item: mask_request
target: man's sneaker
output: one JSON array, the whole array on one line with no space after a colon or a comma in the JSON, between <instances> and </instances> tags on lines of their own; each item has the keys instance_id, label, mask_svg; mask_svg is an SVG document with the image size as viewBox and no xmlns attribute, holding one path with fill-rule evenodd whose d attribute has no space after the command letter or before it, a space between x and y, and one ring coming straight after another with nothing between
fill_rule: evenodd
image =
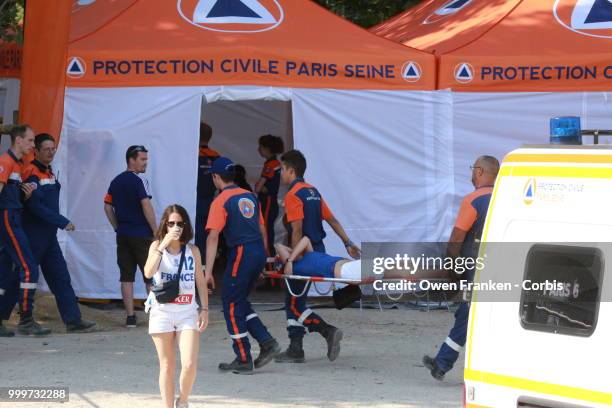
<instances>
[{"instance_id":1,"label":"man's sneaker","mask_svg":"<svg viewBox=\"0 0 612 408\"><path fill-rule=\"evenodd\" d=\"M445 373L445 371L441 370L434 359L427 355L425 355L422 361L425 367L429 370L430 370L430 373L434 379L441 381L443 380Z\"/></svg>"},{"instance_id":2,"label":"man's sneaker","mask_svg":"<svg viewBox=\"0 0 612 408\"><path fill-rule=\"evenodd\" d=\"M136 315L130 315L132 316L127 316L126 321L126 327L129 328L136 328L137 326L137 322Z\"/></svg>"},{"instance_id":3,"label":"man's sneaker","mask_svg":"<svg viewBox=\"0 0 612 408\"><path fill-rule=\"evenodd\" d=\"M66 326L66 331L69 333L84 333L92 331L92 330L96 325L96 323L94 322L89 321L81 319L81 320L75 323L68 323Z\"/></svg>"},{"instance_id":4,"label":"man's sneaker","mask_svg":"<svg viewBox=\"0 0 612 408\"><path fill-rule=\"evenodd\" d=\"M0 320L0 337L14 337L15 335L15 333L4 326Z\"/></svg>"},{"instance_id":5,"label":"man's sneaker","mask_svg":"<svg viewBox=\"0 0 612 408\"><path fill-rule=\"evenodd\" d=\"M17 328L18 333L22 335L31 336L45 336L50 334L51 330L42 326L32 319L30 319L20 322Z\"/></svg>"},{"instance_id":6,"label":"man's sneaker","mask_svg":"<svg viewBox=\"0 0 612 408\"><path fill-rule=\"evenodd\" d=\"M290 344L286 351L279 354L274 358L275 362L280 363L304 363L305 359L303 348L303 337L294 337L290 339Z\"/></svg>"},{"instance_id":7,"label":"man's sneaker","mask_svg":"<svg viewBox=\"0 0 612 408\"><path fill-rule=\"evenodd\" d=\"M264 366L270 362L274 357L280 353L281 349L279 343L275 339L271 339L266 342L260 345L260 352L258 356L254 362L254 368L258 369Z\"/></svg>"},{"instance_id":8,"label":"man's sneaker","mask_svg":"<svg viewBox=\"0 0 612 408\"><path fill-rule=\"evenodd\" d=\"M343 334L342 330L333 326L330 326L328 331L325 337L327 343L328 349L327 356L330 361L334 361L338 356L340 352L340 342L343 338Z\"/></svg>"},{"instance_id":9,"label":"man's sneaker","mask_svg":"<svg viewBox=\"0 0 612 408\"><path fill-rule=\"evenodd\" d=\"M180 403L179 398L177 398L174 405L175 408L189 408L189 406L188 402L181 402Z\"/></svg>"},{"instance_id":10,"label":"man's sneaker","mask_svg":"<svg viewBox=\"0 0 612 408\"><path fill-rule=\"evenodd\" d=\"M246 362L242 362L237 358L230 363L220 363L218 367L220 371L231 371L236 374L250 375L254 373L254 364L252 359L250 359Z\"/></svg>"}]
</instances>

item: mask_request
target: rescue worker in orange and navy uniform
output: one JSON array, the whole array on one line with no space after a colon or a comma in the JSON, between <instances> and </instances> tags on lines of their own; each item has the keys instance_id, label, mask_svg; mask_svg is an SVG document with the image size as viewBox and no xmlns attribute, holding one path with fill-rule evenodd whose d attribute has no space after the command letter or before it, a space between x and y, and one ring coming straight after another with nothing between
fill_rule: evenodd
<instances>
[{"instance_id":1,"label":"rescue worker in orange and navy uniform","mask_svg":"<svg viewBox=\"0 0 612 408\"><path fill-rule=\"evenodd\" d=\"M34 145L34 132L28 125L14 126L10 133L11 139L11 148L0 157L0 215L2 219L0 223L0 287L0 337L12 337L15 333L2 326L2 320L8 320L13 309L16 297L19 303L20 317L18 332L24 335L35 335L40 336L47 335L52 331L39 325L33 317L34 296L37 288L39 269L25 232L22 226L22 217L23 201L29 199L35 187L22 181L23 165L22 157L30 153Z\"/></svg>"},{"instance_id":2,"label":"rescue worker in orange and navy uniform","mask_svg":"<svg viewBox=\"0 0 612 408\"><path fill-rule=\"evenodd\" d=\"M200 126L200 142L198 164L197 196L196 209L195 232L195 243L198 247L201 254L206 254L206 243L207 233L205 227L211 204L215 196L217 190L212 180L212 176L210 172L213 161L219 157L219 153L209 148L208 145L212 136L212 128L207 124L201 121Z\"/></svg>"},{"instance_id":3,"label":"rescue worker in orange and navy uniform","mask_svg":"<svg viewBox=\"0 0 612 408\"><path fill-rule=\"evenodd\" d=\"M456 222L450 237L447 252L449 256L454 258L460 257L476 259L486 217L492 194L493 188L500 166L498 160L491 156L480 156L472 167L472 183L476 189L462 200ZM442 344L435 358L425 355L422 360L425 367L429 370L432 377L438 380L442 380L447 372L452 369L459 356L459 353L466 343L470 304L464 300L455 313L455 322L448 336ZM465 272L461 278L472 282L474 278L474 268Z\"/></svg>"},{"instance_id":4,"label":"rescue worker in orange and navy uniform","mask_svg":"<svg viewBox=\"0 0 612 408\"><path fill-rule=\"evenodd\" d=\"M60 214L59 210L60 184L52 170L51 166L56 150L55 140L52 136L44 133L36 136L35 141L35 159L24 169L24 178L26 182L35 183L37 186L30 199L26 201L23 217L23 227L29 240L31 248L36 260L51 291L55 297L58 309L67 331L72 333L89 331L95 326L94 322L83 320L79 308L77 298L72 287L70 275L57 238L58 227L67 231L75 231L75 226L68 219Z\"/></svg>"},{"instance_id":5,"label":"rescue worker in orange and navy uniform","mask_svg":"<svg viewBox=\"0 0 612 408\"><path fill-rule=\"evenodd\" d=\"M285 216L289 226L291 247L294 248L304 235L308 237L315 251L325 253L325 247L323 241L326 235L322 224L324 220L329 224L344 244L349 255L355 259L359 259L361 251L348 237L344 229L334 216L316 188L304 181L304 175L306 168L306 159L299 150L291 150L281 156L281 180L290 187L285 197ZM301 363L305 361L303 346L303 339L306 327L311 332L317 332L325 338L328 346L327 356L330 361L335 360L340 353L340 344L343 334L341 330L325 322L322 318L306 306L306 296L297 297L292 295L286 287L285 305L290 343L288 349L280 354L275 358L275 362ZM299 281L287 282L294 294L309 290L304 287L310 283Z\"/></svg>"},{"instance_id":6,"label":"rescue worker in orange and navy uniform","mask_svg":"<svg viewBox=\"0 0 612 408\"><path fill-rule=\"evenodd\" d=\"M259 205L255 194L240 188L234 184L235 171L232 161L223 156L214 161L211 171L215 185L221 192L212 203L206 227L208 234L206 249L205 275L208 281L212 275L218 243L219 234L223 232L228 250L228 261L223 278L222 297L224 315L236 357L232 362L218 364L221 371L231 371L237 374L251 374L255 368L260 368L271 361L280 351L280 347L253 309L248 299L249 294L263 270L266 262L265 229ZM253 361L250 350L249 334L259 343L260 352L257 358Z\"/></svg>"},{"instance_id":7,"label":"rescue worker in orange and navy uniform","mask_svg":"<svg viewBox=\"0 0 612 408\"><path fill-rule=\"evenodd\" d=\"M281 137L270 135L264 135L259 138L259 144L258 151L261 156L266 159L261 174L260 178L255 186L255 191L258 195L262 213L266 227L268 246L270 252L269 256L274 256L274 248L275 240L274 225L279 212L278 195L280 184L281 163L276 156L284 151L284 145Z\"/></svg>"}]
</instances>

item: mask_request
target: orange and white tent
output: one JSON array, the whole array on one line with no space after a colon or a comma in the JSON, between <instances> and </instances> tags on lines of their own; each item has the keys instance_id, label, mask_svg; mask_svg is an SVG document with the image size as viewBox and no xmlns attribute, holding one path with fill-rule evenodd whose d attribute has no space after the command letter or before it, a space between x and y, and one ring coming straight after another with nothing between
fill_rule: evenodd
<instances>
[{"instance_id":1,"label":"orange and white tent","mask_svg":"<svg viewBox=\"0 0 612 408\"><path fill-rule=\"evenodd\" d=\"M67 236L67 257L78 295L89 297L118 297L114 234L101 211L101 201L112 178L125 169L124 152L130 144L143 144L150 150L147 174L157 212L173 202L183 204L194 217L199 123L203 118L214 127L212 147L246 166L251 177L258 175L263 161L257 157L257 137L271 131L285 137L288 146L302 150L308 159L307 179L318 187L355 241L437 240L452 217L443 199L453 180L449 144L435 130L435 57L380 38L342 19L309 0L74 0L66 58L66 86L59 158L68 216L79 228ZM326 243L331 253L346 252L332 232Z\"/></svg>"},{"instance_id":2,"label":"orange and white tent","mask_svg":"<svg viewBox=\"0 0 612 408\"><path fill-rule=\"evenodd\" d=\"M548 143L549 118L562 115L581 116L583 128L611 128L612 108L608 100L612 85L612 3L607 0L430 0L371 29L377 34L419 49L435 53L439 62L437 88L452 91L448 97L452 119L451 134L457 191L461 193L469 191L469 165L477 154L492 154L500 157L523 144Z\"/></svg>"}]
</instances>

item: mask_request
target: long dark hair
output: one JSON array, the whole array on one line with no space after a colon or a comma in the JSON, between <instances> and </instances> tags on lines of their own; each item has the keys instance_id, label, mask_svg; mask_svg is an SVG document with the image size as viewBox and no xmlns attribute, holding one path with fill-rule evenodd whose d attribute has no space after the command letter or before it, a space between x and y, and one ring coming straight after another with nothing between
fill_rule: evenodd
<instances>
[{"instance_id":1,"label":"long dark hair","mask_svg":"<svg viewBox=\"0 0 612 408\"><path fill-rule=\"evenodd\" d=\"M176 213L180 215L185 225L184 226L180 239L181 244L186 245L193 237L193 228L191 224L189 216L185 208L177 204L167 206L162 215L158 229L155 235L156 239L161 242L167 233L168 231L167 223L171 214Z\"/></svg>"}]
</instances>

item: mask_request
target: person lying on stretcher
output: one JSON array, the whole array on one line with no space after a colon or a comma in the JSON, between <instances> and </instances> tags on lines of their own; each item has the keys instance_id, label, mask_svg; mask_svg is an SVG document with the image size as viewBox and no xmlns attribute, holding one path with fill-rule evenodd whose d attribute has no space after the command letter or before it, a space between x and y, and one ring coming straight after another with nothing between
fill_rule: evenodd
<instances>
[{"instance_id":1,"label":"person lying on stretcher","mask_svg":"<svg viewBox=\"0 0 612 408\"><path fill-rule=\"evenodd\" d=\"M277 244L275 246L278 256L284 266L284 274L314 277L336 278L350 280L361 280L361 260L350 260L345 258L332 256L325 253L315 252L308 237L304 236L298 243L293 250L285 245Z\"/></svg>"}]
</instances>

